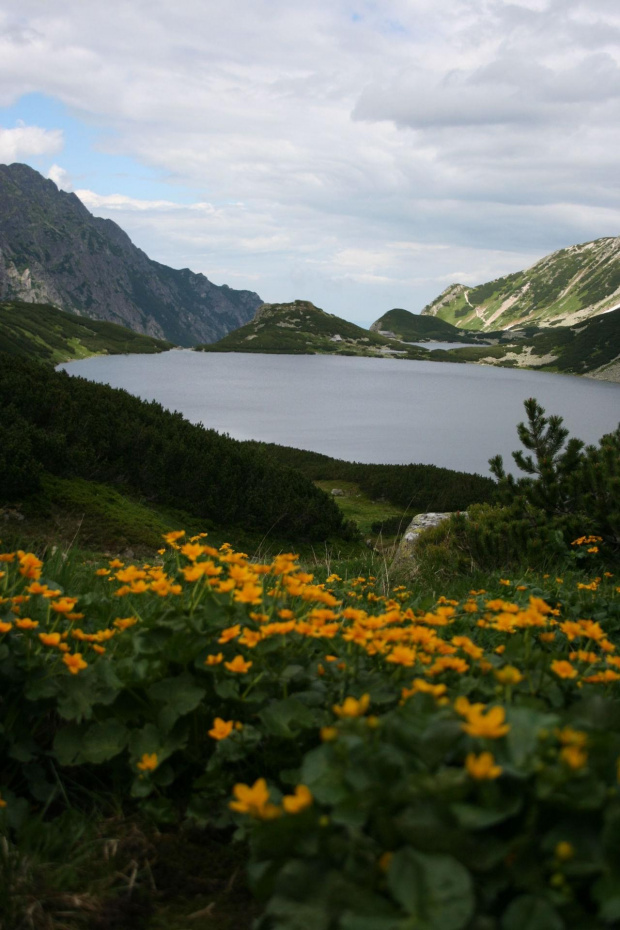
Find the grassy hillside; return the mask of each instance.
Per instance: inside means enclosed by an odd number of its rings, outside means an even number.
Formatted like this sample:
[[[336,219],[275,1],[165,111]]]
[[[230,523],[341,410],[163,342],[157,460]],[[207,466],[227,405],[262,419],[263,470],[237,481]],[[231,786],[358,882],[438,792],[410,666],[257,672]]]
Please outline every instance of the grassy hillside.
[[[403,309],[396,308],[389,311],[371,325],[370,330],[379,333],[383,331],[392,333],[397,337],[405,341],[414,341],[429,340],[463,342],[471,341],[476,338],[475,334],[465,333],[460,329],[452,324],[438,317],[415,314]]]
[[[442,352],[436,351],[433,356],[448,361],[481,362],[511,367],[526,367],[572,374],[586,374],[595,372],[605,379],[616,381],[620,380],[620,373],[617,369],[620,358],[620,308],[600,315],[573,326],[525,327],[511,342],[505,333],[501,345],[486,347],[465,347]]]
[[[155,353],[172,349],[172,344],[161,340],[141,335],[116,324],[79,317],[48,305],[13,301],[0,303],[0,351],[12,356],[29,357],[54,365],[62,362],[97,354]]]
[[[298,300],[287,304],[264,304],[252,322],[236,330],[216,343],[195,347],[201,351],[301,354],[319,354],[421,358],[427,358],[428,354],[424,349],[402,345],[396,340],[383,337],[322,310],[307,301]]]
[[[620,237],[601,239],[563,249],[545,257],[530,268],[472,288],[461,285],[452,285],[421,311],[422,315],[434,316],[462,328],[474,330],[506,329],[526,323],[556,321],[571,324],[580,322],[620,303]]]

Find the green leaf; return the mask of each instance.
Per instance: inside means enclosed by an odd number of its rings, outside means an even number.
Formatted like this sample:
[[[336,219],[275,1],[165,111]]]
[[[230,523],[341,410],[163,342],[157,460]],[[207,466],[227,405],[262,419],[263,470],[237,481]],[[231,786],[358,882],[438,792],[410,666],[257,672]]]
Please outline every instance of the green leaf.
[[[113,719],[102,723],[96,723],[87,730],[83,738],[81,756],[82,761],[98,764],[108,760],[119,754],[127,744],[129,736],[129,732],[123,724]]]
[[[92,686],[92,676],[81,673],[75,676],[68,675],[63,677],[63,688],[62,693],[58,700],[58,712],[64,719],[78,721],[89,719],[92,715],[92,708],[96,701],[96,693]]]
[[[156,683],[149,688],[147,693],[152,700],[163,703],[164,707],[159,717],[162,728],[168,732],[178,719],[194,710],[204,698],[206,691],[204,687],[197,685],[191,674],[184,673],[178,677],[164,679]]]
[[[293,738],[298,734],[300,729],[316,727],[316,718],[311,709],[293,697],[270,703],[259,715],[267,731],[275,736],[287,738]]]
[[[308,786],[314,796],[319,802],[327,804],[336,804],[346,800],[350,793],[343,783],[341,774],[333,762],[332,756],[328,746],[320,746],[306,754],[303,761],[301,773],[302,783]]]
[[[510,729],[506,737],[506,741],[512,762],[516,766],[520,768],[524,766],[528,758],[536,751],[540,731],[551,730],[558,724],[558,716],[551,714],[544,714],[528,707],[510,707],[507,717],[507,721],[510,725]]]
[[[82,739],[85,727],[74,725],[72,726],[67,726],[57,732],[54,739],[53,748],[57,758],[61,766],[70,766],[78,763],[78,759],[80,755],[82,747]]]
[[[400,905],[414,920],[403,925],[403,930],[462,930],[471,918],[475,904],[470,874],[453,856],[420,853],[410,847],[405,847],[394,854],[388,871],[387,880],[391,892]]]
[[[472,804],[458,802],[451,805],[451,809],[457,819],[460,826],[468,830],[484,829],[501,822],[515,815],[521,808],[522,802],[520,797],[516,795],[512,798],[500,799],[501,806],[487,807],[482,807]]]
[[[229,678],[214,682],[214,689],[216,694],[224,700],[237,699],[239,695],[239,685],[237,681]]]
[[[343,930],[398,930],[402,925],[399,919],[390,917],[362,916],[354,914],[346,915],[341,919],[340,926]]]
[[[613,923],[620,920],[620,887],[616,875],[605,875],[596,882],[593,888],[593,895],[599,904],[599,915],[601,919],[607,923]]]
[[[34,740],[28,738],[12,744],[8,754],[10,758],[20,762],[25,763],[32,761],[38,753],[38,747]]]
[[[565,924],[555,909],[546,899],[537,897],[533,895],[522,895],[511,902],[503,915],[501,924],[502,930],[564,930]]]

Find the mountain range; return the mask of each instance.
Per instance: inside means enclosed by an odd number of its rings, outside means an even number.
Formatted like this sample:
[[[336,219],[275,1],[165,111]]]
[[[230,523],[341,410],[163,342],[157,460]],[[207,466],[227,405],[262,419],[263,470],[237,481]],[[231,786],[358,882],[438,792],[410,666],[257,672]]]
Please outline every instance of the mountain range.
[[[563,249],[546,256],[527,269],[475,287],[469,287],[463,284],[452,284],[421,311],[421,315],[438,318],[463,329],[483,331],[512,329],[531,323],[542,325],[574,325],[620,306],[620,237],[607,237]]]
[[[256,293],[213,284],[207,277],[186,268],[178,270],[154,261],[132,243],[128,235],[112,220],[94,217],[75,194],[59,190],[55,184],[25,164],[0,165],[0,300],[48,304],[81,316],[121,324],[137,332],[185,346],[217,340],[250,320],[263,301]]]

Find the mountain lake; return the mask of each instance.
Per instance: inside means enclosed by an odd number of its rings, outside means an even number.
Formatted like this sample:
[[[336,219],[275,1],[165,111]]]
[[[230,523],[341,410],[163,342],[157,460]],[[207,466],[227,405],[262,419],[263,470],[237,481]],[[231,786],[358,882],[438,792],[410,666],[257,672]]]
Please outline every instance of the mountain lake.
[[[534,396],[549,414],[561,414],[571,434],[591,444],[618,426],[620,415],[620,384],[564,375],[477,365],[358,357],[195,352],[190,350],[174,350],[158,355],[99,356],[60,365],[67,373],[120,388],[182,414],[189,420],[242,440],[254,439],[315,451],[346,460],[370,463],[426,463],[487,475],[489,457],[501,452],[507,466],[512,464],[511,451],[520,448],[515,425],[524,418],[523,400]]]

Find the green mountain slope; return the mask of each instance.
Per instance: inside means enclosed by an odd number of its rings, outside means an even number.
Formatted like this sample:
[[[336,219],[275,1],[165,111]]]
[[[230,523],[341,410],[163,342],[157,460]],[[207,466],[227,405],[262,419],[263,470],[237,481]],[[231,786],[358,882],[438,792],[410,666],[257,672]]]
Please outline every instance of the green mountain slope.
[[[50,304],[88,318],[104,320],[124,325],[137,332],[186,346],[215,340],[250,320],[261,303],[260,297],[253,292],[215,285],[204,274],[197,274],[188,269],[174,269],[152,260],[132,242],[126,233],[113,221],[93,216],[75,194],[62,191],[26,164],[0,165],[0,299]]]
[[[124,327],[112,323],[85,319],[50,306],[19,302],[0,303],[0,351],[10,355],[28,357],[56,365],[61,362],[98,354],[153,353],[165,351],[173,347],[171,343],[138,334]]]
[[[386,313],[371,325],[370,331],[387,336],[392,336],[407,341],[420,341],[429,340],[461,342],[471,342],[477,339],[476,334],[466,333],[452,324],[438,317],[415,314],[400,308],[394,308]]]
[[[601,239],[564,249],[545,257],[528,269],[473,288],[460,284],[452,285],[421,311],[422,315],[438,318],[464,329],[485,331],[512,328],[533,322],[542,324],[554,322],[570,325],[577,324],[606,310],[620,305],[620,237]]]
[[[495,364],[507,367],[522,367],[576,374],[588,374],[604,380],[620,381],[620,307],[574,326],[529,327],[507,345],[504,339],[501,344],[485,347],[464,347],[441,353],[434,353],[434,357],[442,356],[443,360]]]
[[[272,353],[295,354],[321,354],[418,358],[430,357],[425,349],[412,346],[405,346],[400,342],[369,331],[318,308],[308,301],[297,300],[290,303],[276,304],[264,304],[257,313],[253,321],[229,334],[217,343],[195,347],[204,351]]]

